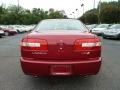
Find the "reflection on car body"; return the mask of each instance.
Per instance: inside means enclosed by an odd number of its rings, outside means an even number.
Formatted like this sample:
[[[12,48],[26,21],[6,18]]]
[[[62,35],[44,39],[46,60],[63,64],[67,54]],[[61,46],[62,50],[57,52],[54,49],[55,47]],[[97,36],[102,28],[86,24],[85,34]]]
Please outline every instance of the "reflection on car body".
[[[88,30],[80,21],[72,19],[49,19],[41,21],[31,33],[23,37],[21,44],[21,57],[20,59],[23,72],[28,75],[39,76],[59,75],[94,75],[98,73],[100,69],[101,63],[101,42],[99,38],[95,35],[88,32]]]

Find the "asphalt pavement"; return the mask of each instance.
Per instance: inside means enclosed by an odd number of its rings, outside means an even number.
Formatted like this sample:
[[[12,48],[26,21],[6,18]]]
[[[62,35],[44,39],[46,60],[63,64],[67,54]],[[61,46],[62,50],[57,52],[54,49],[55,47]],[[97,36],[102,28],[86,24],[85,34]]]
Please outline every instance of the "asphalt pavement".
[[[120,90],[120,40],[110,40],[102,39],[102,45],[103,43],[102,50],[102,54],[103,60],[101,69],[98,75],[83,77],[42,77],[36,78],[29,76],[24,75],[24,74],[21,69],[20,64],[19,57],[20,59],[20,50],[19,46],[21,38],[25,35],[23,34],[19,34],[21,35],[9,36],[11,37],[0,38],[0,90]]]

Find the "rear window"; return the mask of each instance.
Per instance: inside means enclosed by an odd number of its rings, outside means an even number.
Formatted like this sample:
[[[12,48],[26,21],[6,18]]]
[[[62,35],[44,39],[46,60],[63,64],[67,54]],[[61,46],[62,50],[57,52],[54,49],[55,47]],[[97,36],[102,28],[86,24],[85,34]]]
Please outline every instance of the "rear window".
[[[62,20],[44,20],[42,21],[37,25],[35,29],[36,31],[47,30],[77,30],[84,31],[88,31],[88,29],[78,20],[64,20],[60,19]]]
[[[113,25],[109,28],[112,29],[120,29],[120,24],[116,24],[118,25]]]
[[[96,27],[98,28],[108,28],[109,24],[101,24]]]

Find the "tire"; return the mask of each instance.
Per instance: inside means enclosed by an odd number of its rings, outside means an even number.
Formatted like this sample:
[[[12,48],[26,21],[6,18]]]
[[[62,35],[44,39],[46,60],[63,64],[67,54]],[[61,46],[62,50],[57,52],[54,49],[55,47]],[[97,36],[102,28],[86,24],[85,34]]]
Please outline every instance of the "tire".
[[[108,38],[104,36],[103,36],[104,39]]]
[[[103,35],[103,38],[106,39],[107,39],[107,37]]]
[[[107,37],[107,35],[106,37],[103,33],[102,36],[105,40]]]
[[[120,33],[117,37],[120,41]]]
[[[5,36],[9,36],[9,33],[7,32],[5,32]]]

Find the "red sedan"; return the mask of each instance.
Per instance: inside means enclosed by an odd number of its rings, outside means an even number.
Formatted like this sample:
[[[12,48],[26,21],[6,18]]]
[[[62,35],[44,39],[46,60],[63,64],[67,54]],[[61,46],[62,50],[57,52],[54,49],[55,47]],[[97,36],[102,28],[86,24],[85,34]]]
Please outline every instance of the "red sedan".
[[[62,75],[94,75],[98,73],[100,69],[101,63],[101,42],[99,38],[97,36],[90,33],[89,33],[88,29],[84,26],[85,25],[78,20],[70,19],[48,19],[40,22],[32,32],[27,35],[23,37],[21,44],[21,57],[20,59],[23,72],[27,75],[39,76]]]
[[[5,33],[5,36],[13,35],[17,34],[17,30],[16,30],[12,28],[5,28],[3,29]]]

